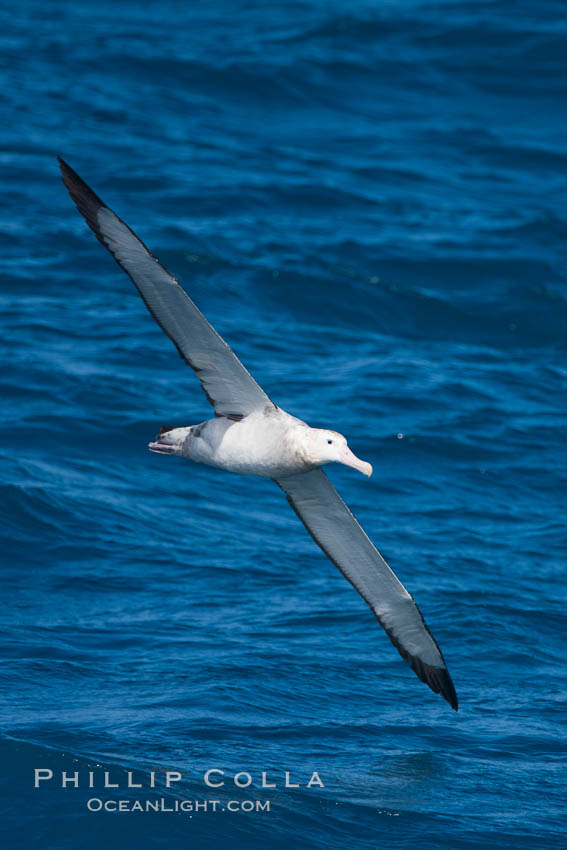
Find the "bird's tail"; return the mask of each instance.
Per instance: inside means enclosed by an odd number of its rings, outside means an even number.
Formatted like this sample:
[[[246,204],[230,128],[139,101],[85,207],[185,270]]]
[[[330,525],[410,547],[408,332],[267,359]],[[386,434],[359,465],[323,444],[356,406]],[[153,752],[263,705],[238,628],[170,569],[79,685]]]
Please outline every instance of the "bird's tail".
[[[192,428],[186,427],[173,428],[166,426],[162,426],[154,442],[149,442],[149,450],[158,453],[173,455],[178,455],[182,454],[183,445]]]

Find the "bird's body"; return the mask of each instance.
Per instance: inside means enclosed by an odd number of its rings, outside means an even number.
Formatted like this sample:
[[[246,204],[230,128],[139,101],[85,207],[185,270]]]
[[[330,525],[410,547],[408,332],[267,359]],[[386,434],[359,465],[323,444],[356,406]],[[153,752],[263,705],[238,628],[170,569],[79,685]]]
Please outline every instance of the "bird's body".
[[[175,455],[236,473],[278,479],[309,471],[322,465],[316,451],[319,441],[329,447],[328,451],[332,455],[332,447],[336,445],[341,449],[342,436],[336,432],[312,428],[305,422],[270,404],[239,419],[216,417],[196,425],[179,428],[162,428],[156,440],[149,444],[150,450],[159,453]],[[357,466],[370,475],[371,466],[353,457]]]
[[[215,410],[215,418],[187,427],[163,428],[148,448],[155,453],[174,455],[236,473],[271,478],[285,492],[287,500],[318,545],[367,602],[399,652],[417,674],[435,693],[440,693],[456,711],[458,704],[455,690],[442,655],[415,602],[382,557],[335,490],[321,467],[334,461],[354,468],[370,477],[373,467],[353,454],[342,435],[332,430],[313,428],[279,408],[260,387],[179,284],[122,220],[118,218],[67,164],[60,160],[63,180],[75,204],[101,243],[107,248],[134,283],[151,314],[198,377],[207,398]]]
[[[176,455],[235,473],[272,478],[284,477],[314,468],[302,451],[301,437],[306,435],[309,426],[278,408],[267,406],[237,421],[223,417],[217,417],[187,428],[162,429],[155,442],[150,443],[150,449],[155,452]]]

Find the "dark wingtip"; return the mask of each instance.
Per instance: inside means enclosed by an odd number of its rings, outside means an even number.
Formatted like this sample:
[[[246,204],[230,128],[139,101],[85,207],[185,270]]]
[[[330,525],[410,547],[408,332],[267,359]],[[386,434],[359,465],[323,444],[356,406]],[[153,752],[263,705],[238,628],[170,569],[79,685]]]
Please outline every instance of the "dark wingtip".
[[[103,202],[72,168],[58,155],[58,159],[63,182],[76,206],[98,238],[101,239],[97,218],[97,214],[101,207],[106,206]]]
[[[433,692],[442,696],[454,710],[458,712],[458,699],[455,688],[450,675],[446,667],[439,667],[428,664],[415,655],[411,654],[398,640],[391,630],[385,628],[386,632],[403,659],[408,663],[419,679],[429,687]],[[435,641],[434,642],[444,663],[443,657]],[[424,620],[425,629],[431,634]]]
[[[404,660],[408,663],[419,678],[423,682],[435,693],[441,695],[455,711],[458,711],[458,699],[452,679],[446,666],[441,667],[428,664],[415,655],[411,654],[398,640],[394,633],[381,623],[393,644]],[[421,619],[424,629],[429,635],[439,653],[441,662],[445,664],[443,655],[425,620],[419,607],[412,598],[413,602]]]
[[[455,711],[458,712],[459,703],[455,688],[450,675],[446,669],[441,672],[442,676],[442,687],[440,691],[441,694]]]
[[[56,155],[58,160],[60,169],[64,183],[69,189],[69,184],[72,184],[76,182],[83,182],[76,172],[72,169],[64,159],[60,155]]]
[[[458,711],[458,698],[450,674],[446,668],[441,668],[426,664],[416,657],[408,656],[406,659],[421,681],[428,685],[434,693],[440,694],[449,704],[456,711]]]

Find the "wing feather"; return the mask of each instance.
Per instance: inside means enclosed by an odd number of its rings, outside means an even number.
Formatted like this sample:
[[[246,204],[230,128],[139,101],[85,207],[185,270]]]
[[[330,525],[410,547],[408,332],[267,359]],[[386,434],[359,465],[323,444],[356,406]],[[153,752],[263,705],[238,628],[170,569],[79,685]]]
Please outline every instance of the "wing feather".
[[[78,209],[101,243],[107,248],[134,283],[153,318],[172,341],[183,359],[197,374],[207,398],[218,415],[239,419],[258,409],[275,406],[229,347],[195,305],[172,274],[158,261],[130,228],[112,212],[79,176],[63,160],[59,159],[63,181]]]
[[[289,503],[315,541],[366,601],[402,657],[407,661],[419,678],[435,692],[441,694],[454,709],[458,709],[457,695],[442,654],[415,601],[384,560],[322,470],[315,470],[275,481],[286,494]]]

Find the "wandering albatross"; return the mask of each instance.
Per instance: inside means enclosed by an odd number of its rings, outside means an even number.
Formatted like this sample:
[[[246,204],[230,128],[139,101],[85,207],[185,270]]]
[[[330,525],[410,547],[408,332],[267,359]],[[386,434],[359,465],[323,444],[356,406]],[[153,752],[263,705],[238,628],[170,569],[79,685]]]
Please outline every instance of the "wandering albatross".
[[[59,158],[63,181],[77,207],[96,236],[133,281],[151,315],[174,344],[182,358],[195,371],[216,417],[194,426],[160,430],[156,440],[148,444],[151,451],[185,458],[238,473],[270,478],[285,492],[287,500],[317,544],[363,597],[401,655],[424,683],[441,696],[457,711],[457,695],[442,654],[415,601],[384,560],[322,470],[324,463],[339,462],[370,476],[373,468],[352,453],[344,436],[332,430],[313,428],[279,408],[266,394],[182,288],[178,281],[152,254],[131,229],[107,207],[71,167]]]

